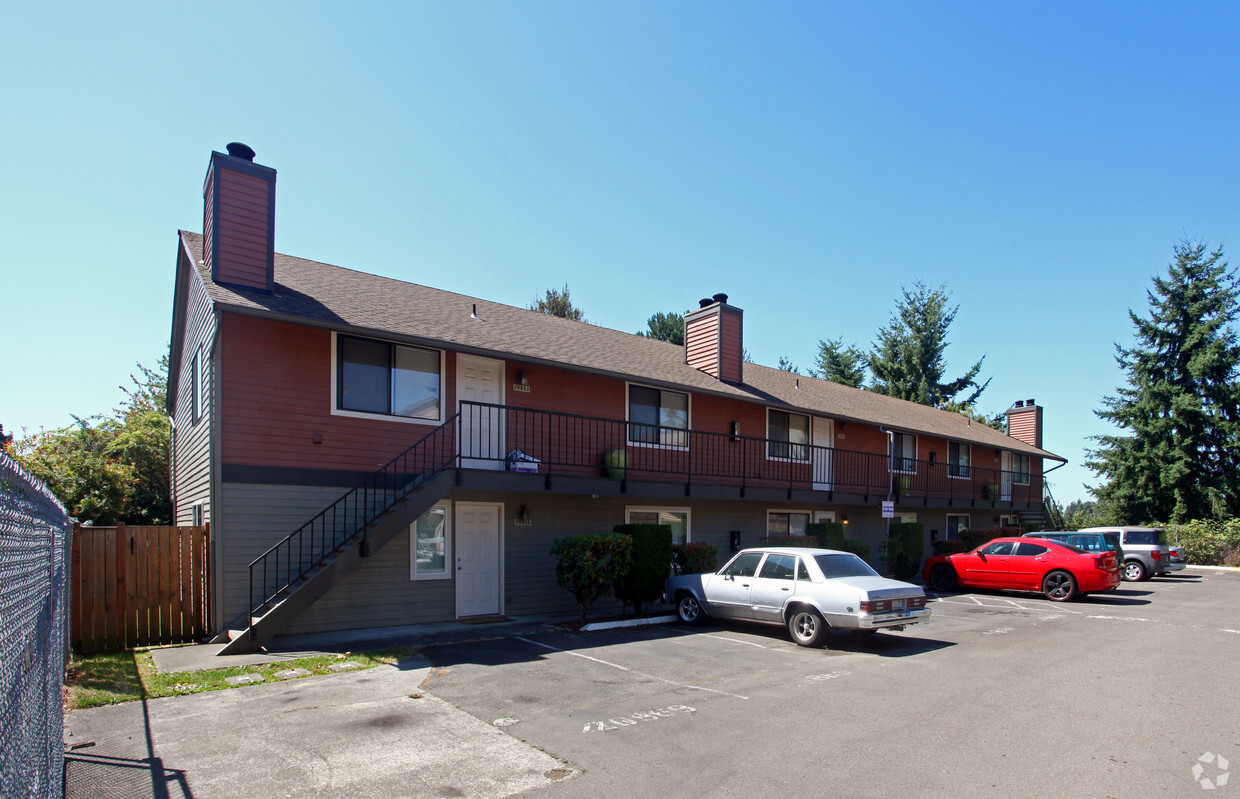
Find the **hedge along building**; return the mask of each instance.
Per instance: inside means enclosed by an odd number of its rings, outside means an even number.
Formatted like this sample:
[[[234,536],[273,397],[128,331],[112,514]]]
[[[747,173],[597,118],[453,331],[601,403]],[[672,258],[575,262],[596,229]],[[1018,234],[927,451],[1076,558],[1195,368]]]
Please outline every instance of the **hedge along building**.
[[[441,621],[480,615],[573,612],[573,598],[557,585],[550,550],[554,538],[610,530],[616,523],[654,521],[672,524],[677,540],[712,543],[724,553],[772,534],[800,533],[811,521],[843,521],[851,538],[878,544],[885,531],[880,505],[892,493],[899,518],[920,521],[930,535],[1043,517],[1043,462],[1064,460],[1040,448],[1041,410],[1031,400],[1009,409],[1010,436],[960,415],[743,361],[743,312],[718,293],[686,315],[683,346],[274,252],[275,170],[253,163],[254,151],[237,143],[210,158],[204,190],[204,234],[178,233],[168,411],[173,417],[173,490],[179,523],[211,522],[215,614],[238,649],[257,645],[272,635]]]

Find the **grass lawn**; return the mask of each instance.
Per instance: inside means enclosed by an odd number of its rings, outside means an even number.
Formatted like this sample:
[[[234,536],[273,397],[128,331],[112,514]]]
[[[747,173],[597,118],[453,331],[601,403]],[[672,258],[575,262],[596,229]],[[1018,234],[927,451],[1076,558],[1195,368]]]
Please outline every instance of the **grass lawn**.
[[[358,670],[385,664],[391,664],[416,652],[414,647],[391,647],[367,652],[317,656],[268,664],[199,671],[157,674],[149,649],[71,658],[66,675],[66,709],[73,710],[128,701],[234,688],[225,681],[230,677],[247,674],[259,674],[267,681],[272,681],[276,672],[292,669],[303,669],[310,672],[310,676],[332,673],[332,664],[348,662],[358,664]]]

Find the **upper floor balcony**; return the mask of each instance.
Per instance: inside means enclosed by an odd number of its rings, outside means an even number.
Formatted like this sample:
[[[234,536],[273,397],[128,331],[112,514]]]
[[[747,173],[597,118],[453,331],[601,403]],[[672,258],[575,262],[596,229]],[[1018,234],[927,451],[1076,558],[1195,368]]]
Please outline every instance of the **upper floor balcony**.
[[[848,504],[876,504],[891,497],[900,506],[1022,508],[1041,506],[1043,494],[1042,477],[1035,473],[905,457],[806,443],[508,406],[462,401],[457,421],[457,466],[466,470],[512,471],[517,450],[537,460],[537,471],[548,489],[603,493],[655,490],[659,494],[729,498],[781,499]]]

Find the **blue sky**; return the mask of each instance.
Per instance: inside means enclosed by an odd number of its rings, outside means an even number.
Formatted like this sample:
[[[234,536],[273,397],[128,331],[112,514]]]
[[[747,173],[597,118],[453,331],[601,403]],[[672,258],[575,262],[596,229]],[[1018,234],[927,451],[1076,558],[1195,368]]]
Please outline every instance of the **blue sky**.
[[[201,230],[202,184],[210,151],[241,140],[278,171],[276,241],[279,251],[523,306],[550,286],[570,285],[574,301],[593,323],[636,332],[654,311],[684,311],[719,290],[745,311],[745,345],[757,362],[773,365],[785,355],[805,371],[824,337],[869,346],[905,284],[944,284],[960,307],[947,353],[953,378],[984,354],[982,411],[996,412],[1029,397],[1045,407],[1045,447],[1071,461],[1051,477],[1058,500],[1085,498],[1087,437],[1107,430],[1092,412],[1121,382],[1113,345],[1132,341],[1128,308],[1145,313],[1151,277],[1164,271],[1174,242],[1188,236],[1229,250],[1237,239],[1240,5],[1220,3],[494,3],[13,5],[0,34],[3,176],[0,182],[0,268],[3,280],[0,422],[8,432],[59,426],[115,408],[135,363],[153,364],[167,348],[177,229]]]

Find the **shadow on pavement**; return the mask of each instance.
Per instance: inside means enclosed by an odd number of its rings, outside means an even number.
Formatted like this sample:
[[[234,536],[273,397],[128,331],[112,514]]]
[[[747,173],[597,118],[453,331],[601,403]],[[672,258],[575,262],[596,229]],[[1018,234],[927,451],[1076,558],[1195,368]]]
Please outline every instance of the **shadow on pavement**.
[[[77,752],[65,755],[65,796],[71,799],[135,799],[151,797],[158,799],[190,799],[192,795],[183,771],[164,768],[161,758],[147,758],[135,759]]]

